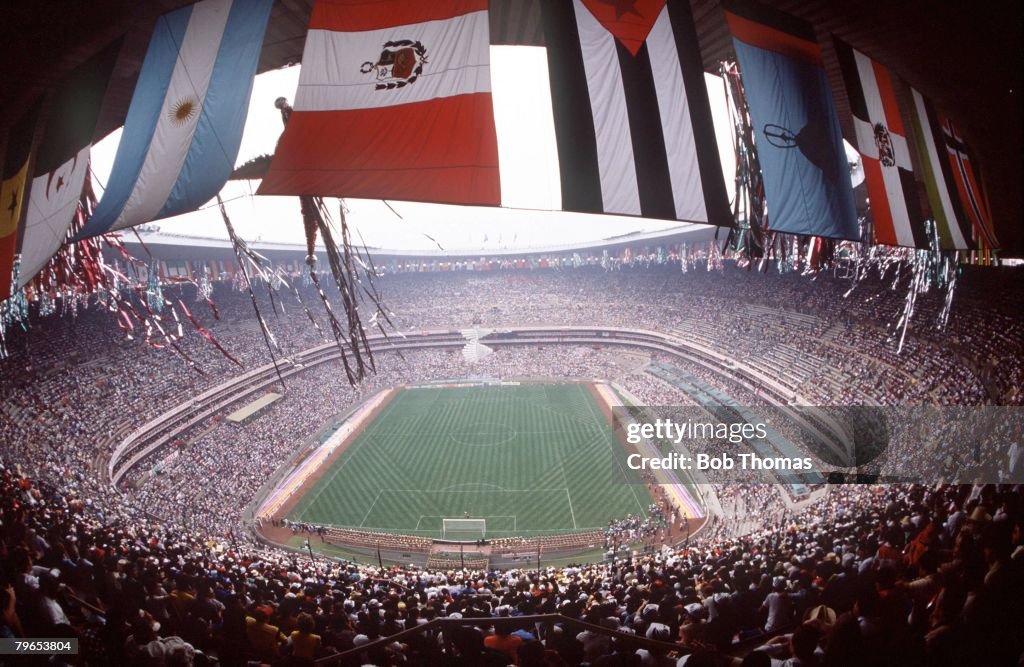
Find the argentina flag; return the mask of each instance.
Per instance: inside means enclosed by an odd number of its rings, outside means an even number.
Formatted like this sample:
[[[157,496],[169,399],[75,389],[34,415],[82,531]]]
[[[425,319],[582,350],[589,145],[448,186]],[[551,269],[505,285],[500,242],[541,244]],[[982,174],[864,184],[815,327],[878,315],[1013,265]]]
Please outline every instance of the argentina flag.
[[[84,238],[196,210],[218,192],[232,172],[242,136],[255,72],[273,0],[207,0],[164,15],[157,20],[132,99],[106,191],[78,238]]]

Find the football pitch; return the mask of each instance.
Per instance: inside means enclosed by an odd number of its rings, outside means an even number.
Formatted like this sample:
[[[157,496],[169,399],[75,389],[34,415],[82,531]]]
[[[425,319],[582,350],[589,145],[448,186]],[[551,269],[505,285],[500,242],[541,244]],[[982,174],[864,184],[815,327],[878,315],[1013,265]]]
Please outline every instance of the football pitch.
[[[637,474],[626,467],[624,451],[587,384],[527,384],[515,386],[434,387],[402,389],[305,492],[289,515],[293,520],[351,528],[442,538],[444,519],[462,519],[467,512],[473,519],[486,519],[486,537],[531,536],[603,529],[609,520],[645,514],[653,500]]]

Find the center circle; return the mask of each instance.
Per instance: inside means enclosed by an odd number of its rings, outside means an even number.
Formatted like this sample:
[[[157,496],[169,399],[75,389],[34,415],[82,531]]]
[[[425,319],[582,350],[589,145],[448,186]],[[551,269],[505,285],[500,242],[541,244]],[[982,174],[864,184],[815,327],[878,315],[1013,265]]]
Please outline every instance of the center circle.
[[[470,432],[449,434],[450,439],[458,444],[471,447],[491,447],[503,445],[513,440],[518,433],[506,424],[494,422],[483,422],[474,425],[474,430]]]

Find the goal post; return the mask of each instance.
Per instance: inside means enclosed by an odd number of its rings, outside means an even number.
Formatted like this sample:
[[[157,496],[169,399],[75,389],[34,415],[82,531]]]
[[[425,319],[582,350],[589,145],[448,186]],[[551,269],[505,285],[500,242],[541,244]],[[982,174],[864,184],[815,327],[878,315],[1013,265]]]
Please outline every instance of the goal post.
[[[486,535],[486,519],[480,518],[442,518],[442,539],[447,540],[465,542],[474,541],[485,539]]]

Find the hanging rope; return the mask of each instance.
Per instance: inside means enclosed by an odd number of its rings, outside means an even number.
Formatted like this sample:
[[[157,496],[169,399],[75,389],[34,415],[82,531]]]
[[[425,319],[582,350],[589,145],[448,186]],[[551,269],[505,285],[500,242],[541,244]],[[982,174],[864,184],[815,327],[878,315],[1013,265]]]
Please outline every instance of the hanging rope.
[[[736,224],[725,245],[747,260],[752,260],[765,257],[775,238],[769,238],[765,208],[764,186],[755,142],[753,124],[746,101],[737,63],[722,61],[720,65],[720,74],[723,80],[729,118],[733,128],[733,142],[736,159],[734,178],[735,196],[733,203],[733,216]]]
[[[285,385],[274,350],[280,351],[280,348],[268,327],[260,311],[247,266],[247,262],[254,262],[259,269],[258,262],[264,258],[251,250],[244,241],[237,236],[220,195],[218,193],[217,198],[222,218],[225,224],[244,282],[249,294],[253,308],[280,384],[284,389]]]
[[[339,205],[340,244],[335,241],[329,213],[323,198],[311,195],[301,195],[300,202],[307,252],[306,263],[309,269],[309,276],[324,306],[332,333],[340,352],[340,357],[348,382],[354,386],[364,378],[368,372],[376,372],[375,362],[360,314],[360,302],[374,307],[370,322],[387,338],[383,323],[393,326],[381,303],[381,299],[375,283],[376,271],[368,254],[361,255],[353,247],[343,205]],[[330,269],[344,312],[344,323],[336,314],[322,286],[317,268],[316,244],[318,236],[322,240]],[[286,99],[281,97],[275,100],[275,107],[281,112],[282,123],[286,126],[293,110]],[[316,322],[307,310],[307,315],[316,327]]]

